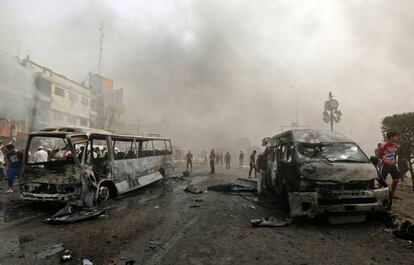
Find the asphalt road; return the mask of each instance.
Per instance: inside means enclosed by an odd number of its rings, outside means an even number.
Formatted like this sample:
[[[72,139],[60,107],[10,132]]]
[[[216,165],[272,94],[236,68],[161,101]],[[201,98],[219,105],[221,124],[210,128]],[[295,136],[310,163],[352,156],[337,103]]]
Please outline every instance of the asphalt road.
[[[348,225],[329,225],[323,218],[312,220],[307,219],[297,220],[287,227],[273,228],[253,228],[250,223],[251,218],[272,216],[282,218],[287,215],[282,202],[273,196],[259,197],[251,193],[226,193],[210,191],[202,194],[187,193],[182,190],[190,183],[203,187],[226,182],[247,175],[247,168],[226,170],[219,168],[215,176],[207,175],[207,168],[195,169],[192,175],[184,180],[168,180],[110,202],[105,215],[91,221],[65,225],[43,225],[42,220],[53,212],[51,208],[21,206],[17,201],[4,207],[15,207],[10,221],[0,225],[0,265],[25,264],[60,264],[62,249],[70,249],[73,254],[73,260],[64,264],[82,264],[82,259],[89,259],[93,264],[108,265],[113,259],[118,265],[133,260],[138,264],[414,264],[414,245],[408,241],[394,238],[390,230],[378,219],[372,218],[364,223]]]

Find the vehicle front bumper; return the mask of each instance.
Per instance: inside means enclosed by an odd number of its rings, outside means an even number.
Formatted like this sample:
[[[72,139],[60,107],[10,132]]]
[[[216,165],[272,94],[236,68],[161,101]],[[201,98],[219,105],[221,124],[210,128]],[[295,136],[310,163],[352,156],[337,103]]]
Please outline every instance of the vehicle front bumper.
[[[54,202],[66,202],[70,200],[74,200],[73,195],[63,194],[39,194],[26,192],[22,192],[20,195],[20,199],[26,201],[35,201]]]
[[[339,190],[331,191],[328,199],[317,192],[294,192],[288,193],[290,212],[290,217],[306,216],[313,217],[317,215],[335,213],[358,213],[379,212],[387,210],[391,204],[389,188],[379,188],[381,189],[369,190]],[[332,200],[330,204],[330,199]]]

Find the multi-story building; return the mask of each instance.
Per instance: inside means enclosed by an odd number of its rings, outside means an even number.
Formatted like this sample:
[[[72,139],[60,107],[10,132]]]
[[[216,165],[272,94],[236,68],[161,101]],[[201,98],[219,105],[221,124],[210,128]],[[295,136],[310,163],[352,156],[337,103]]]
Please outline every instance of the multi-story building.
[[[92,94],[96,99],[96,104],[94,104],[93,109],[98,114],[90,116],[91,127],[113,131],[119,132],[123,130],[124,125],[123,120],[123,115],[125,111],[123,100],[123,88],[114,89],[112,80],[101,75],[94,73],[89,73],[89,87],[91,90]]]
[[[96,74],[91,74],[89,86],[84,85],[55,72],[48,68],[30,60],[29,55],[23,60],[0,52],[0,139],[5,140],[25,139],[28,132],[47,127],[58,127],[69,126],[98,128],[120,132],[124,126],[122,117],[124,113],[123,96],[123,89],[114,89],[112,80]]]
[[[34,109],[32,119],[32,129],[37,129],[45,127],[60,127],[67,126],[90,127],[90,117],[98,114],[92,109],[96,103],[96,99],[88,87],[81,84],[51,70],[32,61],[28,57],[23,61],[23,65],[39,72],[37,78],[37,88],[34,105]]]

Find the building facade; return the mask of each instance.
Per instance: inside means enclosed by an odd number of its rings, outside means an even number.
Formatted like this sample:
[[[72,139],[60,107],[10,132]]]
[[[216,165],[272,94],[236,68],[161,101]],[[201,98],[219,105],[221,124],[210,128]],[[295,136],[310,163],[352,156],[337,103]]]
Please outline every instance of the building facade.
[[[96,100],[93,96],[89,88],[81,84],[51,70],[32,61],[27,57],[22,63],[24,66],[37,72],[36,81],[36,91],[34,99],[34,105],[31,125],[31,130],[36,130],[47,127],[62,127],[67,126],[86,127],[90,127],[90,116],[97,115],[91,108]]]
[[[112,80],[96,74],[90,74],[89,86],[77,82],[31,60],[28,56],[23,60],[0,52],[0,140],[14,141],[18,138],[24,141],[28,132],[50,127],[63,127],[67,126],[96,128],[120,132],[124,126],[123,115],[125,111],[123,103],[123,89],[114,89]]]

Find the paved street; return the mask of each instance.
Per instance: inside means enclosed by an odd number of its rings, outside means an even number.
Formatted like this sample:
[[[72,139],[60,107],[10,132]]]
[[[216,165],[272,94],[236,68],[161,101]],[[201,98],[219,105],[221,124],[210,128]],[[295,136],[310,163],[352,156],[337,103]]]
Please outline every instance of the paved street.
[[[348,225],[329,225],[323,218],[315,220],[296,220],[291,226],[276,228],[253,228],[250,223],[251,218],[271,216],[285,218],[285,210],[282,203],[273,197],[258,197],[251,193],[226,193],[210,191],[202,194],[187,193],[182,190],[190,183],[202,187],[226,182],[247,175],[247,168],[226,170],[219,167],[216,176],[207,175],[207,168],[194,169],[192,176],[184,180],[174,179],[159,183],[145,190],[132,193],[109,203],[109,208],[104,215],[95,220],[67,225],[47,225],[42,223],[43,219],[51,215],[55,209],[22,206],[17,202],[5,202],[3,193],[2,198],[3,207],[15,207],[9,211],[14,219],[0,225],[0,265],[23,264],[59,264],[63,248],[73,251],[73,260],[66,264],[82,264],[82,259],[87,258],[95,264],[109,264],[112,259],[119,265],[131,260],[135,260],[137,264],[414,264],[414,245],[408,241],[395,238],[387,227],[375,217],[365,223]]]

